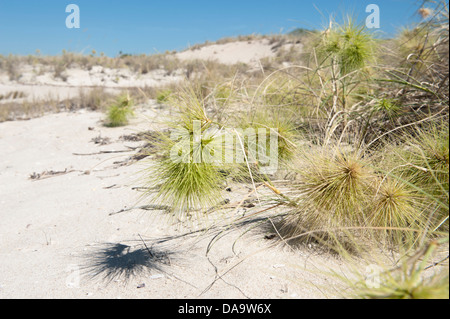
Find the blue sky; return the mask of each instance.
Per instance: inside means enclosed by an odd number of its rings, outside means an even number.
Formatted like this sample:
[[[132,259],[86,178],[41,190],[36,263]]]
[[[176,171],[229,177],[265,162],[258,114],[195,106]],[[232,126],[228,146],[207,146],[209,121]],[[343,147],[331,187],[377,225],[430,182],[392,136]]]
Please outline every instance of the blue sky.
[[[378,33],[390,36],[403,26],[410,25],[418,20],[414,13],[422,1],[414,0],[315,0],[307,1],[293,0],[125,0],[0,0],[0,54],[34,54],[38,48],[43,55],[59,55],[63,49],[75,52],[90,53],[93,49],[111,56],[117,55],[119,51],[135,54],[143,53],[147,54],[187,48],[189,44],[203,43],[207,40],[214,41],[223,37],[254,33],[265,34],[288,32],[298,27],[311,29],[323,27],[331,14],[341,18],[345,12],[352,12],[363,21],[368,14],[364,10],[369,3],[377,4],[380,8],[381,27]],[[66,5],[75,3],[80,7],[81,29],[68,29],[64,23],[69,14],[65,12]]]

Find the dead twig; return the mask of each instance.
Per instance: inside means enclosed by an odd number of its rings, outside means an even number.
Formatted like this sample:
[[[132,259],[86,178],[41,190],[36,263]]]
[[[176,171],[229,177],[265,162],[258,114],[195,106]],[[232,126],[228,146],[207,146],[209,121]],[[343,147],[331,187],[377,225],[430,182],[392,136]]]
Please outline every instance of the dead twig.
[[[90,156],[95,155],[108,154],[119,153],[123,153],[132,152],[129,150],[120,150],[116,151],[112,150],[113,151],[103,151],[92,153],[72,153],[73,155],[78,156]]]
[[[69,170],[65,169],[64,171],[56,171],[50,170],[52,171],[46,171],[41,173],[37,173],[35,172],[31,174],[29,178],[34,181],[51,178],[54,177],[65,175],[76,171],[74,170]]]

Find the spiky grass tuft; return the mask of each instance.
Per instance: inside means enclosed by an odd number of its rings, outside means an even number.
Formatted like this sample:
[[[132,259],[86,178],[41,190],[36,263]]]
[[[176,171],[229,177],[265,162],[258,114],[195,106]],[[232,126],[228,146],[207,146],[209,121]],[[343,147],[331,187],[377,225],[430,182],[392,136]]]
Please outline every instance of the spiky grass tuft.
[[[116,127],[123,126],[128,124],[128,120],[130,116],[134,115],[133,106],[134,104],[128,93],[119,97],[116,102],[109,107],[107,111],[107,121],[106,126],[112,127]]]
[[[439,227],[445,224],[448,229],[449,179],[449,137],[448,124],[443,122],[439,124],[433,124],[421,129],[418,128],[415,135],[407,138],[406,141],[398,146],[392,147],[389,152],[392,159],[390,166],[392,166],[395,174],[401,176],[421,191],[423,199],[423,205],[429,204],[432,215],[432,221],[434,226]]]
[[[259,108],[243,116],[242,115],[238,121],[238,127],[244,130],[251,128],[256,132],[260,129],[266,130],[266,138],[267,144],[265,149],[270,150],[270,134],[276,135],[278,139],[277,145],[278,143],[277,155],[280,162],[286,162],[292,160],[296,152],[297,147],[295,143],[295,140],[299,135],[296,129],[294,119],[288,115],[273,109]],[[258,140],[256,137],[255,141],[258,145]]]
[[[407,162],[412,164],[408,171],[414,181],[418,184],[424,187],[428,187],[441,188],[448,193],[449,187],[449,135],[448,124],[443,124],[439,125],[431,125],[429,129],[425,130],[419,130],[417,137],[411,139],[408,143],[408,148],[405,153]],[[440,192],[437,188],[435,191]]]
[[[208,155],[205,151],[213,152],[214,148],[212,145],[217,142],[216,134],[219,134],[212,122],[208,117],[202,101],[191,86],[182,90],[179,94],[170,96],[170,104],[177,108],[178,112],[168,124],[172,131],[170,138],[166,136],[161,137],[160,147],[163,151],[163,158],[147,170],[147,182],[150,187],[157,185],[159,189],[156,194],[149,194],[152,202],[163,205],[170,206],[172,211],[181,219],[189,217],[191,212],[205,212],[211,207],[219,203],[221,199],[221,190],[224,184],[223,176],[220,172],[219,167],[211,161],[205,160],[204,156]]]
[[[377,100],[375,106],[374,105],[374,110],[379,112],[383,114],[392,120],[399,116],[400,115],[402,110],[401,107],[396,100],[388,98],[384,98]]]
[[[298,194],[295,208],[287,219],[283,228],[283,232],[287,238],[302,239],[298,241],[293,239],[292,243],[320,239],[334,239],[338,241],[347,236],[344,231],[338,236],[336,230],[340,228],[364,225],[364,210],[370,198],[370,187],[373,180],[373,173],[367,161],[354,152],[345,153],[337,148],[334,153],[325,149],[307,152],[303,157],[306,165],[298,170],[299,184],[296,188]],[[313,236],[303,236],[302,233],[311,233]]]
[[[367,209],[368,226],[381,229],[373,234],[378,238],[382,238],[384,241],[399,244],[412,245],[416,240],[416,233],[407,231],[407,229],[425,229],[426,225],[426,216],[424,216],[424,209],[422,206],[422,198],[409,184],[393,178],[386,178],[381,181]]]
[[[417,278],[417,273],[404,273],[396,276],[390,275],[383,275],[383,285],[379,288],[365,287],[361,289],[357,297],[364,299],[449,299],[449,275],[447,270],[426,279]]]
[[[217,168],[210,164],[205,163],[179,162],[175,162],[168,157],[158,163],[152,172],[153,174],[151,180],[160,184],[159,192],[151,199],[158,204],[169,205],[175,213],[179,216],[185,217],[189,212],[196,211],[201,211],[206,212],[207,208],[212,207],[220,202],[221,194],[221,188],[223,182]]]
[[[367,193],[368,184],[371,179],[370,172],[357,156],[339,153],[334,156],[329,158],[325,158],[318,156],[310,164],[310,169],[302,173],[302,179],[304,183],[300,188],[301,192],[314,207],[320,211],[334,211],[333,219],[341,217],[345,220],[355,218],[353,215]]]
[[[172,90],[168,89],[160,91],[157,94],[156,99],[159,104],[163,104],[169,101],[170,96],[173,94]]]
[[[355,283],[348,282],[350,290],[350,297],[362,299],[449,299],[449,274],[448,265],[443,267],[439,265],[442,269],[431,269],[431,266],[427,266],[440,243],[448,242],[448,237],[437,241],[433,241],[424,248],[420,249],[413,257],[400,263],[399,269],[380,271],[376,274],[371,274],[378,278],[369,281],[367,277]]]
[[[330,58],[339,65],[339,71],[342,76],[358,69],[362,69],[375,60],[375,42],[373,36],[368,32],[364,25],[357,25],[353,19],[349,17],[345,23],[332,27],[326,31],[322,37],[322,42],[318,47],[318,52],[322,58],[326,59]]]

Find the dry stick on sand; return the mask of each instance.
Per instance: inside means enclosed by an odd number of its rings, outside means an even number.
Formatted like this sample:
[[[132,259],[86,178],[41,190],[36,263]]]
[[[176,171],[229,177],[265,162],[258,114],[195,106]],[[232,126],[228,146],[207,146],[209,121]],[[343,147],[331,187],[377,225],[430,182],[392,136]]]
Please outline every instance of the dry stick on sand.
[[[116,151],[112,150],[113,151],[102,151],[94,153],[73,153],[73,155],[78,156],[89,156],[96,155],[107,154],[118,153],[122,153],[131,152],[132,151],[131,147],[129,150],[120,150]]]
[[[76,171],[74,170],[69,170],[65,169],[64,171],[56,171],[50,170],[52,171],[46,171],[42,173],[34,173],[30,175],[30,179],[34,181],[51,178],[54,177],[65,175]]]

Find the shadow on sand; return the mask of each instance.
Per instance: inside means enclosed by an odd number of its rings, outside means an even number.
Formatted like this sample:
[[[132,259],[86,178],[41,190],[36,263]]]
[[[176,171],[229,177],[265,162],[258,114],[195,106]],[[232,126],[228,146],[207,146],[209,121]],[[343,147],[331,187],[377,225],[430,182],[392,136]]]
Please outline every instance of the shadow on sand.
[[[87,260],[86,264],[82,267],[84,275],[91,279],[100,279],[109,283],[118,280],[127,282],[137,276],[148,275],[153,272],[164,273],[164,268],[171,266],[171,255],[175,254],[170,251],[163,251],[145,246],[130,246],[118,243],[116,244],[103,244],[85,256]]]

